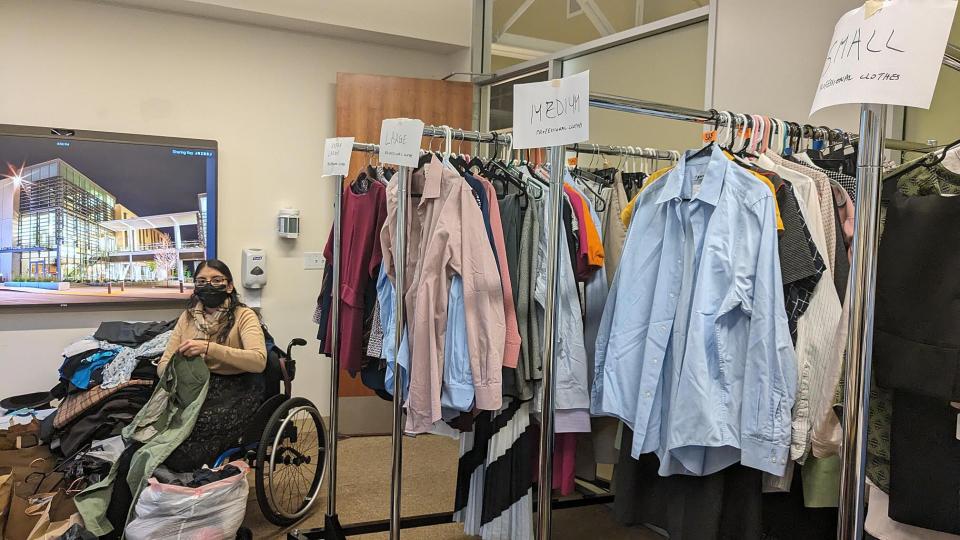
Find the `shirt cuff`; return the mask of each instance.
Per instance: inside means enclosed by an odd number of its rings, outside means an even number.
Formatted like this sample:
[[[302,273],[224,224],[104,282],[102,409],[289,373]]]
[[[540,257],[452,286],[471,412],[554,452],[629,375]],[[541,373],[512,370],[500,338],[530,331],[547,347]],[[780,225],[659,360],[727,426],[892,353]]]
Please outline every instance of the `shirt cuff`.
[[[784,475],[789,456],[789,444],[779,445],[772,442],[757,440],[744,435],[741,439],[741,463],[745,466],[753,468],[779,477]]]
[[[444,381],[441,396],[441,407],[444,409],[450,409],[462,412],[470,412],[473,408],[475,391],[472,382],[462,383],[454,381]]]
[[[499,381],[483,386],[474,386],[476,401],[476,407],[481,410],[489,410],[496,411],[502,409],[502,385]]]

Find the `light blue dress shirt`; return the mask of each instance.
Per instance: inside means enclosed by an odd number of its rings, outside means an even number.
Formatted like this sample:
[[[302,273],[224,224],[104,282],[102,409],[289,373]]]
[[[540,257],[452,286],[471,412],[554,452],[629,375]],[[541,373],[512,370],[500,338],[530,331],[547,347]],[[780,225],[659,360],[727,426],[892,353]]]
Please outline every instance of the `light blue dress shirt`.
[[[588,389],[592,385],[595,372],[595,346],[601,319],[609,290],[606,270],[604,265],[594,272],[584,285],[584,336],[587,360]],[[583,197],[589,208],[592,220],[596,227],[599,238],[603,238],[602,221],[590,199],[578,183],[572,177],[569,172],[565,170],[565,181]]]
[[[449,291],[444,353],[444,365],[441,398],[442,411],[444,419],[452,419],[460,413],[472,410],[474,402],[475,394],[472,372],[469,359],[466,329],[466,316],[463,295],[463,285],[461,276],[455,274],[452,278]]]
[[[380,308],[380,320],[383,333],[382,353],[386,361],[385,378],[385,390],[393,396],[394,384],[395,363],[399,363],[401,376],[402,397],[405,404],[408,395],[410,359],[409,343],[407,327],[404,325],[401,344],[401,353],[397,355],[395,349],[396,330],[395,325],[395,302],[396,288],[386,273],[384,265],[381,266],[377,282],[377,295]]]
[[[559,292],[556,302],[559,330],[555,337],[556,360],[554,374],[556,394],[555,408],[557,412],[569,409],[581,409],[585,417],[590,404],[589,389],[587,379],[587,357],[584,341],[584,333],[578,286],[575,279],[569,251],[564,241],[559,249],[560,269],[557,277],[559,281]],[[547,270],[549,258],[548,226],[544,226],[540,232],[536,265],[536,282],[535,286],[536,314],[540,323],[540,328],[544,328],[545,314],[544,308],[547,294]],[[548,224],[551,213],[550,198],[545,196],[542,219],[544,224]],[[565,233],[561,224],[561,241]],[[536,338],[542,341],[544,336],[541,334]]]
[[[592,412],[619,417],[634,430],[632,457],[655,451],[660,459],[660,474],[709,475],[737,462],[779,476],[784,473],[790,451],[791,415],[796,389],[796,363],[785,312],[778,252],[775,201],[769,187],[725,157],[715,145],[706,156],[689,151],[674,169],[640,193],[624,247],[623,257],[605,306],[597,341],[595,382],[591,397]]]

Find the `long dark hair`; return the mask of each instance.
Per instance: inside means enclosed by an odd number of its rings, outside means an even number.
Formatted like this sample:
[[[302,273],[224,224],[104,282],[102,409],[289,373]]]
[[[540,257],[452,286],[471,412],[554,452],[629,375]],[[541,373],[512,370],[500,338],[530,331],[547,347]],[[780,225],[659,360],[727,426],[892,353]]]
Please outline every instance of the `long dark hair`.
[[[223,344],[236,322],[236,312],[238,308],[247,306],[240,299],[235,285],[229,296],[230,308],[225,314],[225,322],[216,337],[216,342]],[[227,279],[229,284],[234,284],[232,273],[227,265],[219,259],[209,259],[201,262],[197,267],[194,276],[200,273],[203,269],[208,267],[217,271],[224,275]],[[194,291],[188,302],[188,309],[193,309],[200,303],[200,299]]]

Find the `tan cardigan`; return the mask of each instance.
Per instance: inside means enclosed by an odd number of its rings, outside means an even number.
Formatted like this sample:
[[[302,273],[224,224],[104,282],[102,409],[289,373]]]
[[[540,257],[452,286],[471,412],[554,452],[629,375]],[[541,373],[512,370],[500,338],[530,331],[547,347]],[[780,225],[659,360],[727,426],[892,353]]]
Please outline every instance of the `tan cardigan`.
[[[208,350],[204,358],[207,365],[212,373],[224,375],[232,375],[249,372],[262,373],[266,366],[266,351],[264,335],[258,317],[252,309],[245,307],[239,307],[236,313],[236,321],[223,344],[215,343],[215,336],[205,336],[198,330],[189,313],[185,311],[180,317],[173,331],[169,342],[158,364],[158,373],[162,373],[169,361],[183,342],[192,339],[210,341]]]

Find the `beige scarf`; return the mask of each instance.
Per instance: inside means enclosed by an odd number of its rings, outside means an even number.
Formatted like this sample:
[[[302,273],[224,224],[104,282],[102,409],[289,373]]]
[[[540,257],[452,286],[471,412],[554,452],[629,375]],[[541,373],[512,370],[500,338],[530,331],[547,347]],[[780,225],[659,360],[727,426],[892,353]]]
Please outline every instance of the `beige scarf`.
[[[204,309],[203,304],[198,302],[197,305],[189,310],[196,328],[200,334],[210,340],[214,340],[226,323],[226,313],[232,309],[231,301],[228,297],[223,304],[212,314],[208,315]]]

